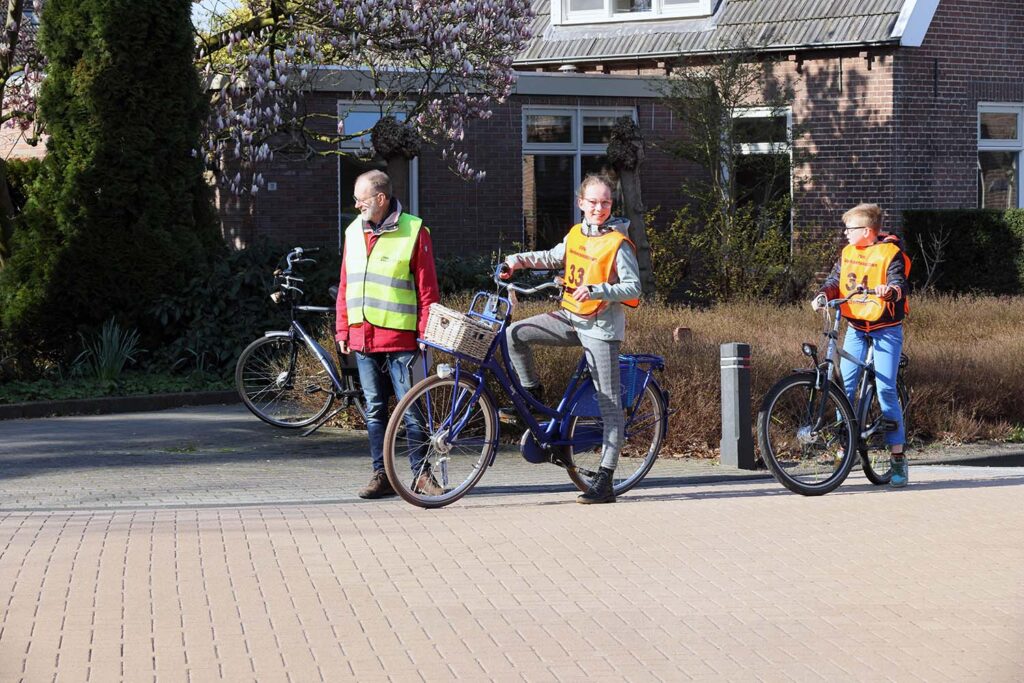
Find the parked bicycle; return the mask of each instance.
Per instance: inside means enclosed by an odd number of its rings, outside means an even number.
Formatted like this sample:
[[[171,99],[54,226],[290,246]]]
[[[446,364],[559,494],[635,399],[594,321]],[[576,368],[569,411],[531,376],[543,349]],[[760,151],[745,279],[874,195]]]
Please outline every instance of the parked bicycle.
[[[804,343],[801,351],[813,361],[810,368],[798,369],[775,384],[763,400],[757,420],[758,441],[762,458],[776,479],[789,490],[808,496],[825,494],[835,489],[845,480],[859,455],[865,475],[875,485],[887,484],[891,478],[890,455],[884,439],[885,432],[896,430],[896,423],[882,416],[877,397],[872,347],[863,361],[838,348],[839,330],[842,319],[838,310],[842,304],[864,294],[862,287],[848,297],[829,301],[822,307],[824,327],[823,335],[827,340],[825,356],[820,361],[816,344]],[[847,396],[841,381],[836,379],[837,355],[856,364],[862,369],[853,405]],[[910,398],[904,376],[909,358],[901,353],[897,381],[897,394],[905,422]],[[865,295],[860,301],[869,301]]]
[[[477,292],[466,315],[433,303],[422,343],[454,355],[455,363],[438,365],[434,374],[415,384],[397,405],[385,433],[384,458],[387,475],[402,499],[423,508],[436,508],[455,502],[472,490],[495,459],[500,429],[495,397],[488,385],[489,379],[509,397],[525,429],[520,442],[521,455],[530,463],[551,463],[565,468],[571,481],[582,491],[587,491],[600,466],[603,431],[594,385],[585,358],[580,359],[556,408],[545,406],[524,390],[516,373],[510,369],[505,331],[511,321],[512,305],[501,289],[526,295],[552,289],[561,291],[561,283],[550,282],[534,287],[526,287],[499,279],[504,266],[500,264],[493,275],[499,293]],[[613,484],[616,496],[633,488],[652,468],[666,433],[669,398],[652,374],[665,368],[663,357],[647,354],[621,355],[622,403],[625,414],[625,438]],[[413,485],[425,472],[434,476],[443,492],[436,496],[423,493]]]
[[[297,318],[299,313],[334,314],[334,307],[301,305],[303,280],[295,271],[296,266],[316,263],[307,256],[320,250],[295,247],[284,257],[285,267],[274,270],[275,290],[270,297],[275,304],[290,306],[290,325],[287,331],[269,331],[246,347],[236,363],[235,384],[243,403],[258,418],[276,427],[289,428],[311,427],[303,434],[309,435],[342,410],[355,405],[360,415],[365,415],[355,362],[345,355],[341,356],[341,368],[336,365],[332,356],[314,339]],[[329,412],[336,399],[340,404],[333,412]]]

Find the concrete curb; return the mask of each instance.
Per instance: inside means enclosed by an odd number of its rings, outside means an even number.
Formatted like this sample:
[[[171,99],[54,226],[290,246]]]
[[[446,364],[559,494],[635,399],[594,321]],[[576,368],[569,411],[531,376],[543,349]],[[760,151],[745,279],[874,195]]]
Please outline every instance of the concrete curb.
[[[221,390],[145,395],[102,397],[56,401],[40,401],[0,405],[0,420],[88,414],[104,414],[153,411],[187,406],[240,403],[240,398],[235,390]]]

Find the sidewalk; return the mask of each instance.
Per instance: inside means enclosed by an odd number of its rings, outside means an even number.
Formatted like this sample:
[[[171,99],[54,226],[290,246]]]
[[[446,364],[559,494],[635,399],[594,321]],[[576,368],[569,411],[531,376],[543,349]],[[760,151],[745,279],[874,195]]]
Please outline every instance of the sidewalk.
[[[901,492],[871,486],[857,472],[833,494],[810,499],[788,493],[764,474],[728,471],[705,461],[659,461],[645,485],[611,506],[578,506],[564,472],[553,466],[529,465],[511,451],[503,452],[476,491],[447,509],[426,512],[395,499],[362,502],[353,495],[369,475],[364,434],[337,432],[305,438],[264,425],[237,406],[122,415],[9,421],[0,424],[0,592],[0,681],[74,681],[677,680],[1020,680],[1024,674],[1024,505],[1024,468],[912,465],[912,485]],[[1019,446],[977,451],[963,448],[921,455],[949,461],[994,454],[1005,462],[1020,456]]]

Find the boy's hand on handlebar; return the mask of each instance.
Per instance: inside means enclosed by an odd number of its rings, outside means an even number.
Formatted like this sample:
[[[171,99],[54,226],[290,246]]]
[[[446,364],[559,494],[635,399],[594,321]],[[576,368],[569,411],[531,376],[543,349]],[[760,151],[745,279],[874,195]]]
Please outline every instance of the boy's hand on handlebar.
[[[881,298],[886,298],[889,293],[893,291],[893,287],[887,284],[881,284],[874,287],[873,293],[877,296]]]
[[[819,293],[811,302],[811,306],[812,310],[816,312],[827,304],[827,298],[824,293]]]

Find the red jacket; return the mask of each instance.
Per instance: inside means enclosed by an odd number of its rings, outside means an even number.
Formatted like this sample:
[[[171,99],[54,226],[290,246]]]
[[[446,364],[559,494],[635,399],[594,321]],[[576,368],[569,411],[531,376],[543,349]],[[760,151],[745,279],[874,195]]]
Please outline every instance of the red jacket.
[[[416,350],[417,346],[416,338],[424,334],[430,304],[440,301],[432,244],[429,231],[420,229],[410,265],[416,288],[418,303],[417,332],[379,327],[367,322],[360,323],[350,327],[348,322],[346,298],[346,262],[343,255],[336,307],[336,341],[347,341],[352,350],[367,353]],[[378,235],[364,227],[368,256],[377,242]]]

